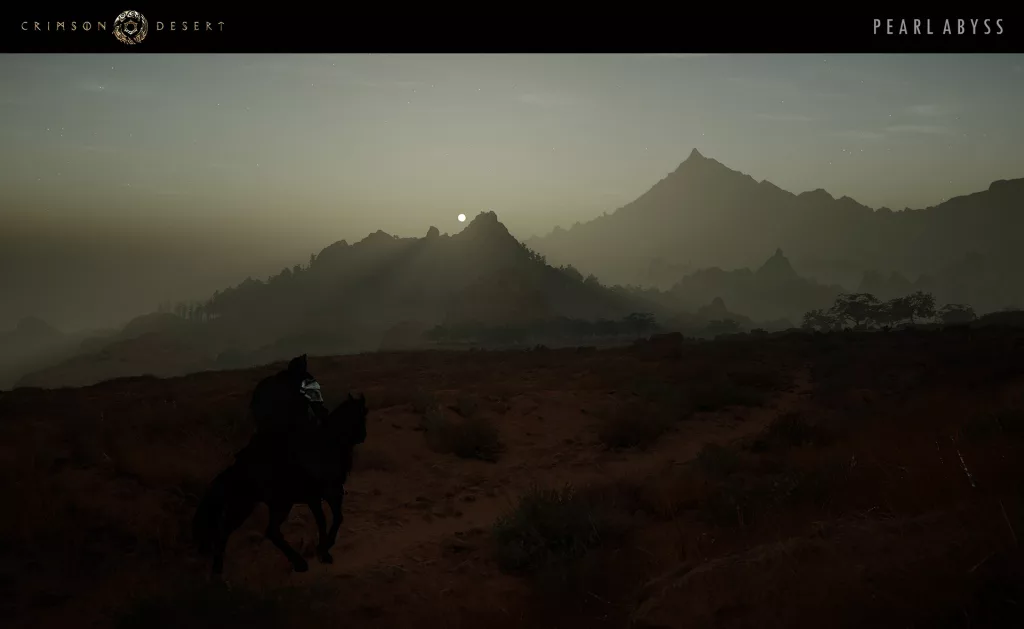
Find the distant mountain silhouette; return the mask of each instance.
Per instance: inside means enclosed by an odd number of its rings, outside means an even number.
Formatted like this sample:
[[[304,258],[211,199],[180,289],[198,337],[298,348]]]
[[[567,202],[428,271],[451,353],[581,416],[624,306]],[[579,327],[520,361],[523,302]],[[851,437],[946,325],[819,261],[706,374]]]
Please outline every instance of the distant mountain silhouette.
[[[60,345],[65,341],[65,335],[45,321],[36,317],[25,317],[19,321],[14,329],[4,332],[0,332],[0,351],[7,360],[39,353]]]
[[[773,321],[782,319],[799,321],[803,314],[810,310],[829,307],[839,293],[843,292],[843,287],[836,285],[825,285],[798,275],[780,248],[772,256],[754,271],[745,268],[728,271],[715,267],[700,270],[685,276],[666,292],[666,303],[676,308],[691,311],[720,299],[738,312],[759,321]]]
[[[882,270],[909,278],[937,274],[939,270],[972,253],[982,254],[1003,271],[1012,270],[1018,289],[1017,300],[1024,289],[1024,250],[1019,245],[1019,234],[1024,232],[1024,179],[994,181],[987,190],[949,200],[932,208],[894,212],[886,208],[874,210],[847,197],[837,199],[821,188],[795,195],[767,181],[758,181],[694,150],[675,170],[634,201],[609,214],[525,242],[555,264],[570,263],[610,284],[643,284],[652,280],[651,268],[685,264],[695,268],[751,268],[771,252],[781,247],[801,272],[829,283],[855,284],[865,271]],[[655,280],[665,287],[673,282],[663,275]]]
[[[679,332],[687,336],[702,338],[713,338],[721,334],[725,334],[750,331],[756,326],[750,317],[732,311],[721,297],[716,297],[708,303],[697,308],[695,312],[680,312],[667,318],[664,324],[665,329],[670,331]],[[788,325],[783,327],[792,327]]]
[[[425,340],[421,334],[435,325],[520,326],[561,317],[588,319],[619,319],[633,312],[650,312],[657,307],[641,297],[609,289],[569,269],[555,269],[511,235],[494,212],[482,212],[456,235],[442,234],[433,226],[423,238],[400,238],[378,230],[357,243],[336,242],[310,258],[309,265],[287,268],[265,281],[249,279],[177,314],[157,313],[138,317],[101,347],[90,345],[85,355],[25,377],[21,384],[64,381],[80,384],[99,373],[107,378],[148,373],[167,375],[167,370],[233,367],[270,362],[299,353],[326,354],[419,347]],[[158,354],[169,367],[164,368],[147,358]]]
[[[777,249],[771,258],[770,258],[759,268],[755,274],[757,282],[766,284],[775,285],[789,282],[800,279],[790,262],[781,249]]]
[[[544,260],[515,239],[493,212],[481,212],[458,234],[448,236],[432,227],[424,238],[398,238],[379,231],[352,245],[337,243],[322,250],[307,268],[272,278],[267,284],[247,287],[253,299],[267,304],[234,307],[235,291],[230,289],[213,298],[212,307],[221,318],[253,320],[253,309],[279,304],[272,319],[264,317],[268,326],[284,325],[289,328],[362,330],[352,340],[373,338],[374,347],[384,332],[403,320],[430,323],[471,318],[496,324],[549,316],[620,316],[631,311],[630,301],[597,285],[586,285],[567,274],[546,265]]]
[[[25,372],[72,355],[81,339],[79,335],[67,335],[39,317],[26,317],[21,319],[13,330],[0,332],[0,388],[6,388],[14,384],[18,376]]]

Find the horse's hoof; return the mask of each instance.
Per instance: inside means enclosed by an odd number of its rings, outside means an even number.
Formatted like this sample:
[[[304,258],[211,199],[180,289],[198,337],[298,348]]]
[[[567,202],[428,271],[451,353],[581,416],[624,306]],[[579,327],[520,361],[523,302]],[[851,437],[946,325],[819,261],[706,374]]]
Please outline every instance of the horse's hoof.
[[[329,564],[333,563],[333,558],[329,551],[325,551],[319,554],[320,563]]]
[[[294,570],[296,572],[307,572],[309,568],[308,563],[304,560],[301,559],[293,564]]]

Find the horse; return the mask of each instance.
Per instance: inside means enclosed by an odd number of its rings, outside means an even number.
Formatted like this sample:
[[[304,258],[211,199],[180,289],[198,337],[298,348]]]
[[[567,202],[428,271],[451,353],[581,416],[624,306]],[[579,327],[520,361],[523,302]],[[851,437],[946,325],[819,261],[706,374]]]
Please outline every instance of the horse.
[[[364,396],[349,395],[301,443],[297,457],[282,457],[280,450],[274,443],[275,437],[256,434],[247,446],[237,453],[234,463],[213,478],[193,517],[193,540],[202,555],[212,555],[212,576],[222,575],[225,550],[229,537],[251,514],[259,503],[268,506],[269,518],[265,535],[289,560],[295,572],[307,572],[309,563],[283,538],[280,527],[296,504],[307,504],[313,514],[318,530],[317,557],[321,563],[332,564],[331,550],[343,519],[342,513],[344,485],[352,468],[354,446],[365,442],[367,408]],[[327,530],[322,501],[327,502],[332,514],[331,528]]]

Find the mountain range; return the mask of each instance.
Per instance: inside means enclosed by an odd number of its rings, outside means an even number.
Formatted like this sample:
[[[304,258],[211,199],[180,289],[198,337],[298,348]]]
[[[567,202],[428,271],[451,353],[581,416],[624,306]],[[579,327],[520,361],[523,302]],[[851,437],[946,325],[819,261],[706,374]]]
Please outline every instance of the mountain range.
[[[337,241],[301,263],[263,280],[251,278],[215,293],[203,302],[138,317],[119,331],[87,339],[65,337],[34,319],[0,338],[0,350],[60,346],[59,354],[49,350],[50,367],[22,361],[22,386],[80,385],[114,377],[148,373],[165,376],[206,369],[264,364],[301,353],[324,354],[419,348],[429,345],[430,329],[462,330],[488,327],[508,330],[543,324],[585,335],[586,321],[603,322],[594,329],[609,330],[607,322],[650,312],[663,327],[701,335],[708,329],[784,329],[798,324],[805,311],[828,307],[839,293],[853,289],[886,299],[917,290],[933,292],[938,303],[968,303],[981,313],[1024,303],[1024,258],[1017,243],[1024,230],[1024,179],[994,182],[987,190],[922,210],[873,210],[846,197],[836,199],[821,189],[796,195],[731,169],[694,151],[677,169],[632,203],[600,218],[521,243],[512,236],[492,211],[478,214],[459,234],[442,234],[433,226],[423,237],[398,237],[378,230],[357,242]]]
[[[778,248],[783,249],[800,273],[827,283],[855,287],[866,272],[912,277],[984,273],[968,296],[979,310],[1000,308],[1024,299],[1024,249],[1018,244],[1024,229],[1024,179],[994,181],[986,190],[948,200],[940,205],[919,210],[872,209],[848,197],[835,198],[823,189],[795,194],[730,168],[694,149],[684,162],[633,202],[600,217],[524,241],[555,264],[572,264],[585,273],[593,273],[605,283],[672,286],[683,272],[710,267],[739,268],[756,266]]]
[[[285,269],[265,281],[249,278],[177,313],[155,313],[138,317],[112,337],[91,342],[87,351],[57,365],[30,374],[19,380],[22,386],[49,386],[55,383],[81,384],[107,378],[144,373],[161,376],[192,370],[262,364],[301,353],[332,354],[421,347],[425,342],[424,331],[435,325],[522,326],[555,319],[621,319],[633,312],[658,310],[660,306],[639,296],[612,290],[567,268],[554,268],[512,236],[493,212],[482,212],[456,235],[442,234],[433,226],[424,237],[401,238],[378,230],[357,243],[336,242],[311,257],[308,264]]]

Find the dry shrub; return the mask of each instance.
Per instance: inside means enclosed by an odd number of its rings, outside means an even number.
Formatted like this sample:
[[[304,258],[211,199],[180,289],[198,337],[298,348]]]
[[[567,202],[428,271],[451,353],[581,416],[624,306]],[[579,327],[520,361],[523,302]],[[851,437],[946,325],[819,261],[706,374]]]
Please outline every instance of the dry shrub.
[[[736,386],[746,389],[753,389],[765,391],[777,391],[788,387],[792,381],[791,377],[776,366],[768,364],[755,364],[742,366],[729,370],[729,378]]]
[[[497,461],[504,449],[498,429],[492,422],[481,416],[456,421],[450,420],[439,408],[433,408],[426,413],[423,420],[423,426],[429,447],[437,452],[453,454],[459,458],[480,460],[490,462]]]
[[[373,410],[385,409],[408,404],[414,405],[417,399],[415,393],[403,388],[382,388],[366,391],[366,396],[368,407]]]
[[[415,390],[411,396],[411,403],[412,409],[416,414],[425,415],[429,410],[438,408],[438,402],[436,396],[430,392],[422,390]]]
[[[618,408],[600,423],[598,436],[601,442],[607,447],[612,449],[639,448],[646,448],[652,445],[666,432],[672,427],[672,422],[663,414],[645,404],[629,404]]]
[[[694,412],[712,412],[733,406],[746,407],[756,407],[764,404],[767,397],[767,392],[754,387],[740,385],[726,376],[719,376],[700,382],[694,383],[688,392],[688,397],[690,406]]]
[[[771,450],[783,450],[787,448],[808,445],[822,446],[831,442],[833,435],[824,425],[807,420],[800,412],[787,412],[775,418],[765,431],[753,442],[751,449],[756,452],[763,452]]]
[[[816,509],[826,504],[849,471],[843,462],[826,457],[799,461],[786,458],[768,458],[735,445],[707,444],[693,461],[673,471],[658,475],[633,488],[632,494],[633,508],[658,520],[667,521],[690,518],[709,526],[721,528],[747,527],[774,512],[805,508]]]
[[[452,408],[461,416],[467,419],[472,419],[476,417],[480,410],[480,402],[477,397],[467,394],[460,394],[457,399],[456,405]]]
[[[521,496],[514,508],[495,522],[492,532],[498,566],[508,573],[530,576],[546,584],[564,583],[591,551],[623,538],[630,530],[630,523],[616,492],[608,489],[586,488],[582,491],[570,485],[555,489],[533,487]]]

